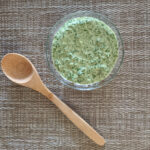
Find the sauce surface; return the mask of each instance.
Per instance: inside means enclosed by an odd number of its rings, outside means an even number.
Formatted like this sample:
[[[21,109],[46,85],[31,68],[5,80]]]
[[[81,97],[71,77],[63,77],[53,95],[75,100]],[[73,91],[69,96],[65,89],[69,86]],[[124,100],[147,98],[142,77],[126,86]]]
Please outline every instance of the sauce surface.
[[[113,68],[118,57],[118,44],[116,36],[112,29],[102,21],[92,17],[78,17],[67,21],[56,33],[53,40],[52,45],[52,60],[57,71],[66,79],[74,83],[83,84],[89,84],[93,83],[98,82],[104,79],[109,75]]]

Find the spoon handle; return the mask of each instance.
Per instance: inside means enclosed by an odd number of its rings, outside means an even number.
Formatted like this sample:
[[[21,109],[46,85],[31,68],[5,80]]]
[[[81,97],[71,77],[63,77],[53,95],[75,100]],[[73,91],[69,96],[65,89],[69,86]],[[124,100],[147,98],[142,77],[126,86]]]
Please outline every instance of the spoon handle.
[[[40,91],[43,95],[44,95],[56,105],[68,118],[69,119],[86,135],[96,143],[101,146],[102,146],[106,143],[105,142],[104,138],[95,131],[91,126],[76,113],[68,106],[64,103],[46,87],[44,87],[44,90]]]

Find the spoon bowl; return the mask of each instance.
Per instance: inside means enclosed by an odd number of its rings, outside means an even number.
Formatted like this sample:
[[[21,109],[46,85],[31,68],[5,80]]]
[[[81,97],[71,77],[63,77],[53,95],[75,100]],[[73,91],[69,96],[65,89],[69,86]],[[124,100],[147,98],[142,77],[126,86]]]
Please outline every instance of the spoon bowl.
[[[8,78],[14,82],[19,83],[17,84],[21,83],[25,83],[28,82],[31,78],[33,74],[33,68],[31,62],[24,57],[24,56],[14,53],[10,54],[8,54],[4,56],[1,63],[2,69],[3,71]]]

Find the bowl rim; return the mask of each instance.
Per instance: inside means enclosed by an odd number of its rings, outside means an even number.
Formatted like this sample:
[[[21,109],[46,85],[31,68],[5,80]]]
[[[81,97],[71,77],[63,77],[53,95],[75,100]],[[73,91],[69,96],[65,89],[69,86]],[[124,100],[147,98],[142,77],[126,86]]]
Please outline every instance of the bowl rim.
[[[123,41],[122,39],[119,31],[113,23],[106,17],[100,13],[98,13],[91,11],[78,11],[66,15],[56,22],[54,26],[50,29],[45,45],[45,48],[46,58],[49,70],[51,71],[58,81],[67,86],[74,89],[84,91],[94,90],[95,89],[100,88],[112,81],[117,74],[123,62],[124,56],[124,52]],[[53,64],[51,52],[52,52],[52,45],[53,39],[56,33],[65,22],[73,18],[80,17],[84,17],[93,17],[98,19],[102,21],[106,24],[112,29],[116,36],[118,43],[118,49],[119,55],[114,67],[113,68],[112,70],[105,79],[95,83],[87,84],[82,84],[74,83],[66,79],[62,76],[60,74],[55,68],[54,64]]]

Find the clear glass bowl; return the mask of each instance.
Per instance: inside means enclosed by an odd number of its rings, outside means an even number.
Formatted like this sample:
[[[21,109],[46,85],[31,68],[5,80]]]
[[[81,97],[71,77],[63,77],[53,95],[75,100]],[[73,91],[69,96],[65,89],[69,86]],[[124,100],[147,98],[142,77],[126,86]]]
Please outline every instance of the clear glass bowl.
[[[91,90],[102,87],[103,86],[110,82],[116,75],[119,70],[121,65],[123,61],[124,53],[123,42],[121,38],[120,34],[118,30],[110,20],[109,20],[105,17],[99,13],[97,13],[89,11],[77,11],[79,12],[72,13],[67,15],[56,23],[52,28],[50,31],[46,44],[46,49],[45,47],[46,53],[46,55],[48,66],[49,67],[51,72],[53,72],[53,74],[59,81],[65,85],[66,85],[74,89],[81,90]],[[70,81],[65,79],[65,78],[61,76],[59,72],[56,70],[52,60],[52,53],[51,55],[52,50],[52,46],[53,38],[56,32],[63,26],[65,22],[73,18],[77,17],[81,17],[84,16],[93,17],[103,21],[105,23],[113,30],[116,35],[118,42],[118,48],[119,53],[118,58],[114,67],[110,74],[103,80],[95,83],[89,84],[82,84],[74,83]]]

